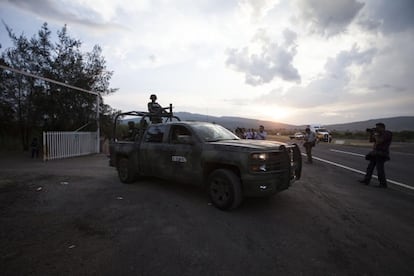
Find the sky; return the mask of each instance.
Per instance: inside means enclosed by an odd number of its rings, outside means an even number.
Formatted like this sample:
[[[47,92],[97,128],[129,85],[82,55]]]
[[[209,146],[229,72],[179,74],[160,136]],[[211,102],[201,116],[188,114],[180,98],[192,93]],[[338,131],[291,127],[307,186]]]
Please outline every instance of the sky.
[[[30,38],[38,32],[45,21],[54,34],[66,24],[69,36],[81,40],[83,52],[91,52],[95,44],[101,46],[108,70],[115,72],[110,83],[111,88],[118,88],[117,92],[104,98],[105,103],[118,110],[127,111],[133,110],[146,111],[150,94],[157,94],[160,105],[167,106],[172,103],[175,111],[197,113],[212,116],[235,116],[293,124],[332,124],[401,116],[414,116],[414,0],[169,0],[0,0],[0,41],[3,50],[10,46],[4,22],[18,35],[23,34]]]

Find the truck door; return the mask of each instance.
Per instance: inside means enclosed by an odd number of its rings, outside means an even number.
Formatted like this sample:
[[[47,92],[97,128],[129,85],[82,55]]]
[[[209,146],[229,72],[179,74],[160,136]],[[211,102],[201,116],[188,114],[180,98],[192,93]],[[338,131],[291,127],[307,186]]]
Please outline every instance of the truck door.
[[[188,127],[183,125],[178,124],[176,125],[171,125],[168,138],[168,146],[169,148],[166,163],[169,163],[170,171],[169,169],[170,179],[189,183],[198,182],[202,175],[200,159],[201,150],[200,145],[197,141],[196,138]]]
[[[141,145],[139,160],[141,171],[144,175],[156,176],[163,177],[163,178],[168,177],[169,174],[165,165],[165,161],[168,148],[166,148],[167,144],[163,142],[166,126],[162,125],[155,124],[149,126],[143,138]]]

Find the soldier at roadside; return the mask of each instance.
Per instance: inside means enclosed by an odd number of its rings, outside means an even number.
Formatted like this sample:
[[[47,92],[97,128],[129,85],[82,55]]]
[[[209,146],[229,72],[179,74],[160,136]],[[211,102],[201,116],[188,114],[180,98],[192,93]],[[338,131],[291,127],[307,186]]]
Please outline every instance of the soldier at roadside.
[[[312,148],[315,146],[316,142],[316,135],[313,131],[312,132],[308,126],[305,131],[304,142],[303,146],[305,147],[307,158],[308,163],[313,163],[312,154]]]

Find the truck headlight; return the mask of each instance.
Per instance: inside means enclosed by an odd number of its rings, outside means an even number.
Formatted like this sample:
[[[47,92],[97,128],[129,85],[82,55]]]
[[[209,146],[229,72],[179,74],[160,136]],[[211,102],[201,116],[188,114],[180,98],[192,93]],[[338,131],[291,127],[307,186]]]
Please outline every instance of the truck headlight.
[[[257,161],[258,160],[264,161],[267,160],[268,157],[266,153],[253,153],[251,156],[252,159]]]
[[[269,157],[267,153],[254,153],[252,154],[251,155],[251,171],[256,172],[266,172],[267,170],[266,161]]]

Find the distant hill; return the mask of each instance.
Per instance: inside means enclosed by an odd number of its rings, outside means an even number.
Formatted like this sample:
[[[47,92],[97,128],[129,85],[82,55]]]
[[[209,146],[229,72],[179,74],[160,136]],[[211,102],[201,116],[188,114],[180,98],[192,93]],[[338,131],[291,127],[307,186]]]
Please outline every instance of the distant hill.
[[[307,125],[293,125],[270,121],[245,118],[239,117],[223,116],[219,117],[185,112],[175,112],[174,115],[178,116],[181,120],[198,121],[214,122],[232,130],[236,129],[237,127],[258,129],[261,124],[267,129],[281,129],[294,130],[299,129],[303,130]],[[375,127],[376,122],[383,122],[386,126],[386,128],[392,131],[401,131],[405,130],[414,131],[414,116],[407,116],[405,117],[399,117],[376,119],[340,124],[323,125],[329,130],[344,131],[364,131],[365,129]],[[139,122],[139,119],[128,119],[134,121]]]
[[[414,116],[407,116],[405,117],[400,117],[386,118],[374,119],[363,121],[340,124],[326,125],[324,126],[330,130],[343,131],[363,131],[367,129],[365,128],[370,128],[375,127],[375,123],[381,122],[385,124],[387,129],[394,131],[404,131],[402,130],[414,131]]]
[[[299,127],[297,126],[282,123],[262,120],[251,119],[238,117],[224,116],[218,117],[199,114],[195,114],[186,112],[175,112],[174,114],[178,116],[181,120],[200,121],[214,122],[232,130],[236,129],[237,127],[258,129],[261,124],[267,129],[295,129]]]
[[[214,122],[230,129],[234,129],[238,127],[249,128],[258,128],[258,126],[263,125],[267,129],[287,129],[291,130],[296,129],[304,129],[307,125],[293,125],[276,122],[238,117],[232,117],[226,116],[218,117],[199,114],[195,114],[186,112],[176,112],[175,114],[183,120],[203,121]],[[403,117],[383,118],[340,124],[323,125],[329,130],[344,131],[363,131],[367,128],[375,127],[375,123],[382,122],[385,124],[387,129],[394,131],[401,131],[405,130],[414,131],[414,116],[407,116]]]

